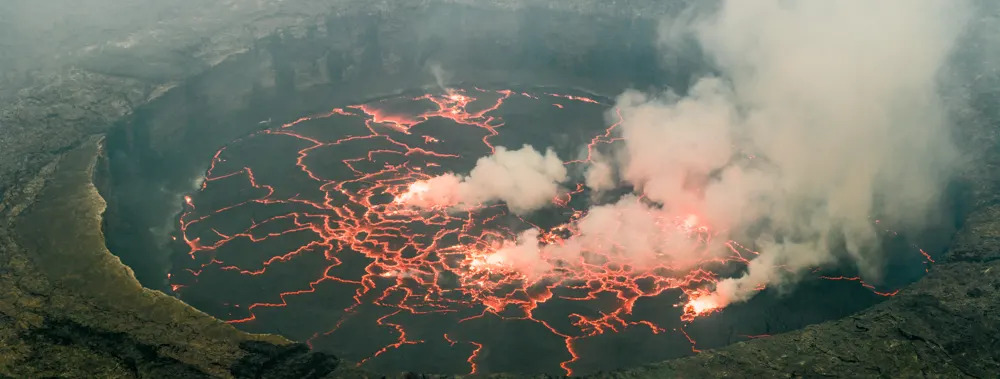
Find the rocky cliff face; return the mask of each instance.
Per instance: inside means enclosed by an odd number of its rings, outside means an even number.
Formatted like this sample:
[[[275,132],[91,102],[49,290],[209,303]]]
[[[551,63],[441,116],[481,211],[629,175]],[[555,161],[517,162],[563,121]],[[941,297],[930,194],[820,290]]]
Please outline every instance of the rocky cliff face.
[[[4,17],[25,8],[27,1],[15,0],[0,5],[0,34],[18,36],[16,41],[4,40],[0,62],[0,184],[0,375],[31,377],[62,375],[88,377],[282,377],[365,376],[332,357],[313,353],[279,337],[244,334],[162,293],[142,288],[131,271],[106,249],[101,223],[106,204],[92,183],[106,134],[156,100],[163,107],[209,107],[219,112],[245,109],[253,101],[269,101],[289,93],[323,94],[328,102],[374,77],[387,78],[384,87],[364,88],[363,95],[431,83],[424,67],[436,60],[458,76],[559,80],[610,92],[633,83],[669,85],[674,77],[668,69],[657,74],[640,63],[655,56],[650,45],[628,46],[629,55],[616,55],[596,41],[608,31],[600,27],[629,20],[637,33],[652,30],[656,15],[674,11],[682,2],[569,0],[421,1],[188,1],[182,8],[144,1],[131,11],[108,7],[109,0],[47,2],[48,11],[29,15],[35,22],[29,30]],[[999,44],[988,38],[968,41],[965,62],[976,77],[954,91],[963,106],[957,115],[968,127],[963,137],[974,160],[965,176],[973,190],[972,212],[946,261],[937,263],[927,276],[892,300],[848,318],[675,361],[606,375],[615,377],[714,376],[817,376],[822,375],[987,377],[1000,370],[1000,298],[1000,268],[996,260],[1000,246],[997,132],[1000,76],[986,51]],[[140,131],[121,127],[108,138],[132,139],[132,149],[160,153],[140,159],[172,159],[170,146],[190,142],[181,112],[176,119],[153,120]],[[482,19],[457,17],[457,8],[468,15],[488,11],[494,19],[476,34],[453,38],[454,28],[417,28],[412,13],[443,20],[419,25],[460,25]],[[980,29],[995,30],[996,11],[981,12]],[[214,80],[228,84],[227,93],[216,93],[195,83]],[[216,130],[218,140],[245,132],[235,127]],[[506,56],[489,55],[498,45],[514,53]],[[417,29],[419,45],[404,42]],[[580,78],[599,77],[607,81],[589,83]],[[468,66],[489,69],[464,73]],[[546,19],[559,27],[538,26]],[[605,66],[580,64],[597,60]]]

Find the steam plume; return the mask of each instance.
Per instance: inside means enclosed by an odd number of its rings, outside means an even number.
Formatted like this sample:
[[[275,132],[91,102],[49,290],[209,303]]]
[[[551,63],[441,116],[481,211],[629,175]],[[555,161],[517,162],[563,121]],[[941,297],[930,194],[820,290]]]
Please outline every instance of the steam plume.
[[[504,201],[512,212],[522,214],[542,207],[550,203],[560,190],[560,183],[567,179],[567,172],[562,162],[554,152],[550,149],[543,155],[527,144],[520,149],[514,150],[498,147],[493,155],[479,159],[467,177],[450,173],[412,184],[408,191],[398,197],[397,202],[418,208],[447,207],[461,209],[493,201]]]
[[[718,306],[752,297],[761,286],[783,284],[806,268],[835,262],[844,251],[864,276],[878,279],[882,262],[873,219],[877,217],[903,227],[919,226],[934,207],[957,157],[944,117],[935,81],[964,20],[964,8],[956,2],[927,0],[866,3],[843,1],[724,1],[715,14],[702,19],[665,23],[662,36],[666,46],[692,35],[717,66],[720,76],[699,79],[685,97],[669,93],[652,97],[629,91],[618,98],[618,105],[626,118],[621,130],[625,140],[620,169],[625,179],[670,212],[694,212],[733,237],[753,239],[760,253],[744,275],[719,282],[713,295]]]
[[[559,244],[539,246],[538,231],[528,231],[499,250],[497,261],[532,270],[593,258],[593,253],[638,267],[667,264],[679,268],[706,252],[690,239],[692,229],[706,223],[722,233],[716,240],[730,238],[753,242],[760,253],[748,266],[746,274],[719,282],[710,297],[718,307],[752,297],[762,287],[792,282],[804,269],[847,259],[868,279],[877,279],[883,262],[873,220],[878,218],[902,228],[919,227],[933,211],[958,157],[937,89],[937,77],[968,15],[963,2],[947,0],[825,1],[756,1],[726,0],[709,16],[674,20],[664,23],[661,35],[665,47],[692,37],[716,66],[717,74],[699,79],[684,93],[647,94],[628,90],[616,100],[623,119],[619,132],[624,141],[611,158],[596,158],[585,173],[586,185],[597,192],[616,186],[615,177],[634,187],[644,200],[629,195],[615,203],[594,207],[574,225],[576,234]],[[498,150],[495,156],[481,159],[469,177],[445,176],[427,180],[425,193],[411,195],[410,204],[466,204],[500,199],[521,213],[546,205],[567,175],[550,150],[544,158],[527,146],[519,151]]]
[[[711,106],[720,106],[714,102],[725,98],[740,113],[726,126],[733,140],[715,139],[717,151],[730,144],[760,159],[715,166],[715,174],[704,187],[700,208],[712,222],[735,221],[734,227],[746,228],[766,221],[765,229],[755,236],[761,255],[750,264],[745,275],[718,283],[717,294],[722,303],[745,300],[755,293],[757,286],[779,284],[807,268],[837,260],[836,251],[845,251],[864,276],[878,278],[882,264],[873,217],[906,227],[919,226],[933,210],[957,158],[937,88],[936,78],[965,21],[966,11],[961,1],[892,1],[875,2],[725,1],[716,15],[673,30],[690,30],[727,79],[728,87],[711,85],[706,96],[699,86],[716,79],[703,79],[696,87],[693,99]],[[695,176],[706,166],[688,164]],[[645,162],[646,154],[628,162]],[[681,102],[666,109],[681,110]],[[703,128],[704,122],[689,128]],[[671,198],[659,198],[667,204]]]
[[[429,64],[428,68],[433,76],[438,87],[442,90],[446,92],[450,90],[446,87],[448,81],[450,81],[451,77],[449,73],[445,71],[441,64],[436,62]]]
[[[596,193],[598,193],[612,189],[618,184],[615,181],[613,168],[610,162],[607,161],[606,158],[598,153],[594,153],[590,163],[585,172],[585,185]]]

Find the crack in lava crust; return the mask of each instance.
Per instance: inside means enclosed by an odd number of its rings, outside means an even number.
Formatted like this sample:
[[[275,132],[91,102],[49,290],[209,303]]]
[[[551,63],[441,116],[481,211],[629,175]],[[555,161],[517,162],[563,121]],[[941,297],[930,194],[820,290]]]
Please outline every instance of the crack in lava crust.
[[[335,317],[306,312],[295,314],[295,321],[265,330],[301,336],[313,346],[354,339],[340,335],[358,327],[357,314],[375,314],[373,327],[386,333],[368,339],[390,341],[361,348],[355,360],[363,364],[408,345],[438,345],[463,354],[467,373],[480,373],[491,346],[463,326],[479,320],[532,323],[562,342],[564,353],[553,363],[570,376],[581,357],[577,349],[579,341],[603,334],[636,329],[656,334],[673,333],[689,341],[692,351],[699,351],[683,326],[720,309],[704,297],[721,272],[748,263],[756,253],[734,241],[716,241],[709,226],[693,224],[691,219],[662,221],[704,244],[724,244],[732,254],[677,267],[665,263],[643,271],[609,259],[596,263],[590,260],[534,278],[488,262],[488,256],[527,227],[541,227],[543,241],[554,244],[576,233],[571,222],[582,217],[588,201],[582,184],[555,197],[547,221],[514,216],[502,205],[483,205],[461,213],[407,209],[392,201],[415,182],[451,171],[468,170],[468,160],[489,154],[505,126],[499,110],[507,103],[542,103],[549,112],[569,112],[586,108],[599,115],[611,108],[606,101],[593,96],[536,91],[486,90],[477,88],[386,99],[332,110],[242,137],[216,152],[199,190],[184,197],[185,210],[179,219],[179,239],[186,253],[168,276],[174,291],[193,304],[201,301],[217,315],[232,315],[228,322],[248,327],[293,303],[314,297],[313,307],[338,309]],[[632,313],[640,298],[664,302],[662,294],[678,300],[679,327],[664,327],[661,320],[644,319]],[[619,119],[582,141],[590,154],[615,144]],[[538,311],[548,302],[588,304],[579,311]],[[435,326],[411,327],[405,318],[437,317]],[[587,164],[591,156],[564,163],[568,166]],[[224,285],[228,281],[258,284],[242,286]],[[246,280],[271,276],[265,284]],[[860,278],[828,277],[856,282]]]

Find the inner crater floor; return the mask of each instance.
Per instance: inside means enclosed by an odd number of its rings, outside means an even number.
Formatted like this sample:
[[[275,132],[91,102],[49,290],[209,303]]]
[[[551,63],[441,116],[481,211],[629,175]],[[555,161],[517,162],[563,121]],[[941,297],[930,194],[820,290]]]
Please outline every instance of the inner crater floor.
[[[546,209],[527,216],[512,215],[503,204],[485,204],[465,212],[419,211],[402,207],[394,200],[414,182],[449,172],[467,173],[478,159],[501,147],[554,146],[572,175],[579,175],[591,152],[610,152],[618,138],[614,130],[620,121],[609,99],[577,90],[527,87],[506,89],[465,87],[395,95],[288,121],[261,120],[258,131],[228,143],[214,154],[196,190],[186,195],[178,229],[166,242],[175,252],[168,280],[175,295],[197,308],[252,332],[278,333],[380,372],[406,371],[449,374],[501,372],[563,374],[583,374],[655,362],[844,316],[892,295],[901,282],[875,287],[845,272],[815,271],[795,293],[781,294],[767,290],[752,301],[696,318],[698,311],[682,306],[687,295],[743,268],[754,253],[753,247],[723,241],[733,254],[723,259],[707,259],[683,270],[666,264],[643,270],[608,259],[585,262],[582,269],[559,270],[538,279],[488,264],[486,257],[503,242],[515,239],[519,231],[539,226],[552,241],[574,233],[568,227],[594,199],[581,184],[573,184]],[[899,247],[899,265],[922,270],[933,258],[889,231],[885,242]],[[693,238],[709,243],[714,232],[687,219],[673,221]]]

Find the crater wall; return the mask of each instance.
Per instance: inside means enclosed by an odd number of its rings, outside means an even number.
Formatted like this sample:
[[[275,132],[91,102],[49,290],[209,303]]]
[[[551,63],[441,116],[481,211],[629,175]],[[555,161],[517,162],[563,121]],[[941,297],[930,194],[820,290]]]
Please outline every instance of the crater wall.
[[[0,212],[3,216],[0,238],[0,374],[18,377],[60,374],[143,376],[165,367],[203,376],[263,375],[262,367],[310,367],[317,376],[330,372],[327,359],[281,348],[288,340],[243,334],[166,296],[148,293],[130,278],[132,274],[105,249],[98,228],[104,202],[88,187],[100,136],[107,134],[107,157],[122,154],[143,164],[163,164],[169,180],[137,190],[168,197],[197,172],[196,158],[175,156],[172,147],[185,144],[200,150],[253,128],[260,120],[253,106],[276,101],[295,101],[304,112],[359,98],[335,98],[335,93],[369,96],[434,83],[426,68],[436,61],[458,81],[494,76],[506,82],[539,80],[540,66],[561,68],[543,75],[561,85],[576,85],[610,95],[626,85],[685,85],[685,77],[653,69],[647,61],[613,54],[624,49],[635,57],[652,55],[651,42],[654,19],[683,5],[643,1],[508,1],[386,1],[374,2],[338,1],[257,2],[257,6],[229,12],[233,2],[217,2],[184,8],[156,23],[144,18],[118,21],[114,28],[72,38],[46,38],[23,44],[26,54],[1,56],[6,61],[49,57],[44,63],[5,65],[0,98]],[[993,341],[999,340],[997,260],[998,233],[996,112],[998,73],[981,68],[996,66],[988,47],[996,45],[996,12],[991,8],[979,13],[979,35],[969,41],[963,63],[975,79],[955,90],[970,130],[963,140],[976,162],[964,174],[973,190],[972,212],[946,260],[939,262],[928,276],[892,300],[848,318],[675,361],[612,374],[618,377],[661,377],[665,375],[826,375],[849,372],[896,376],[930,375],[982,377],[1000,369]],[[206,109],[247,122],[213,126],[211,135],[190,132],[193,125],[210,125],[190,116]],[[587,37],[590,30],[607,32],[624,19],[628,27],[617,29],[625,45],[604,46]],[[129,168],[103,161],[97,182],[103,189]],[[457,4],[468,14],[500,9],[505,17],[458,16],[438,8]],[[425,30],[406,22],[411,12],[424,12],[435,23]],[[158,265],[134,267],[144,283],[157,283]],[[116,217],[130,211],[118,197],[106,213],[111,228]],[[166,206],[150,215],[150,226],[176,211]],[[465,40],[446,38],[463,29],[484,31]],[[462,55],[462,49],[489,52],[491,48],[511,55]],[[401,42],[415,30],[420,44]],[[562,29],[542,16],[577,26]],[[377,83],[386,83],[339,91],[362,82]],[[473,62],[488,70],[464,72]],[[61,217],[59,224],[46,225],[45,217]],[[85,199],[76,204],[51,199]],[[481,29],[468,26],[487,19]]]

